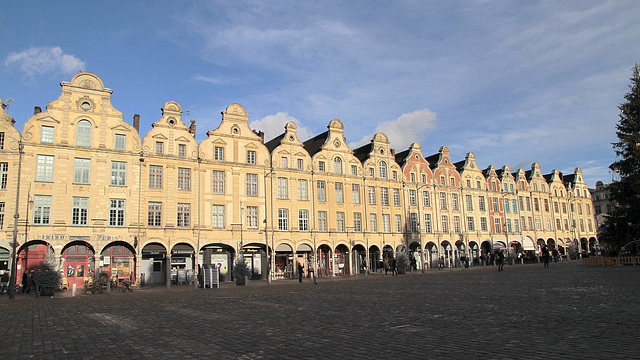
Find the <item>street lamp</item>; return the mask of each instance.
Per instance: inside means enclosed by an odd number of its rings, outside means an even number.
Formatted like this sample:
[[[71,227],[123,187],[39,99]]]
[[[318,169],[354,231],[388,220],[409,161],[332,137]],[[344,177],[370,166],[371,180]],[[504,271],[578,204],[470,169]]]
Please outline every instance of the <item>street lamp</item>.
[[[20,191],[21,169],[22,158],[24,146],[21,140],[18,142],[19,160],[16,193],[16,198],[14,216],[13,233],[11,245],[12,247],[11,269],[9,287],[9,299],[13,299],[15,294],[16,274],[16,253],[18,245],[17,238],[17,229],[19,214],[19,195]],[[26,241],[26,234],[25,236],[25,243]]]

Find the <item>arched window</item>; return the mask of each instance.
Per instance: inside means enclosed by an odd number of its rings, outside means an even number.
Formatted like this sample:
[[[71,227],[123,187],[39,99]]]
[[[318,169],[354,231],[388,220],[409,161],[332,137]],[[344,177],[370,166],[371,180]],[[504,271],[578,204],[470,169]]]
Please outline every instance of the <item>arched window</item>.
[[[76,144],[78,146],[82,146],[89,147],[91,144],[91,124],[88,120],[83,120],[78,123],[77,127]]]
[[[380,161],[379,166],[380,179],[381,178],[386,179],[387,177],[387,165],[385,161]]]
[[[334,160],[334,173],[338,174],[342,174],[342,161],[340,157],[335,157]]]

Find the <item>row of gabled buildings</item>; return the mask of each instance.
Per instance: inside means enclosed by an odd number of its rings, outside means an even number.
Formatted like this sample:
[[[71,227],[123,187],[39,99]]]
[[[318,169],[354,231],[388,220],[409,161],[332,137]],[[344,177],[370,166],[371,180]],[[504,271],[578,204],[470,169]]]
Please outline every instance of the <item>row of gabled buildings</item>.
[[[262,133],[250,128],[245,108],[235,103],[223,111],[220,125],[198,144],[193,120],[188,127],[182,120],[181,106],[172,100],[163,104],[161,117],[142,138],[137,114],[130,125],[111,103],[111,92],[95,74],[84,72],[61,84],[63,93],[42,111],[37,106],[20,133],[4,110],[0,111],[0,261],[0,266],[6,270],[15,232],[17,243],[17,277],[46,258],[62,268],[69,283],[81,286],[84,278],[102,272],[141,283],[190,282],[201,264],[218,267],[223,281],[229,279],[233,259],[242,251],[255,279],[266,278],[269,267],[272,280],[295,276],[297,262],[316,270],[319,276],[351,275],[379,269],[384,259],[407,253],[415,269],[430,268],[442,257],[448,266],[459,266],[461,256],[479,264],[483,256],[499,249],[514,257],[535,257],[544,244],[566,256],[572,248],[589,251],[597,245],[593,205],[580,169],[567,176],[556,170],[544,175],[536,162],[530,170],[488,167],[480,169],[472,152],[462,161],[453,162],[445,145],[434,155],[424,157],[420,143],[396,153],[385,134],[379,133],[364,147],[349,149],[341,120],[330,120],[327,131],[304,142],[298,138],[296,123],[289,122],[281,135],[266,142]]]

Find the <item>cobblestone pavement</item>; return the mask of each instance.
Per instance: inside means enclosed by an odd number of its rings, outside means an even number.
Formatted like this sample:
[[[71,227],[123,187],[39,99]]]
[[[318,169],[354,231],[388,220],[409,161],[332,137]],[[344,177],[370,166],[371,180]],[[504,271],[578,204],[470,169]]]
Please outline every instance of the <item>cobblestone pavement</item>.
[[[191,287],[148,288],[132,293],[69,296],[57,293],[53,298],[19,295],[13,300],[0,296],[0,357],[15,359],[291,359],[329,359],[516,358],[598,358],[603,359],[640,358],[640,267],[585,268],[577,261],[553,263],[548,270],[542,264],[508,266],[500,273],[493,267],[479,267],[463,270],[431,270],[425,274],[359,276],[333,280],[322,278],[316,286],[307,279],[301,284],[296,281],[274,282],[271,286],[258,282],[245,287],[225,284],[219,289],[196,290]]]

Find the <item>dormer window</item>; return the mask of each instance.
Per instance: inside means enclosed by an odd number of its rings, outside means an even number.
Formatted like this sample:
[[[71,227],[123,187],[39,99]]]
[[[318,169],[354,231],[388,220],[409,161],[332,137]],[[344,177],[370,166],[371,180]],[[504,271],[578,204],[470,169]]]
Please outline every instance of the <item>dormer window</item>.
[[[323,161],[319,161],[318,166],[318,170],[321,172],[325,172],[325,162]]]
[[[186,145],[184,144],[178,144],[178,156],[185,157],[186,155]]]
[[[158,154],[163,154],[164,152],[164,143],[157,140],[155,148],[155,153]]]
[[[342,159],[339,157],[335,157],[334,160],[334,173],[337,174],[342,174]]]
[[[114,149],[117,150],[126,150],[126,135],[122,134],[115,134],[114,137]]]
[[[387,165],[385,161],[380,161],[379,165],[380,177],[380,178],[387,179]]]
[[[446,185],[445,180],[445,176],[440,176],[440,182],[442,185]]]
[[[44,124],[41,128],[41,142],[44,143],[53,143],[54,133],[54,127],[50,126],[46,126]]]

